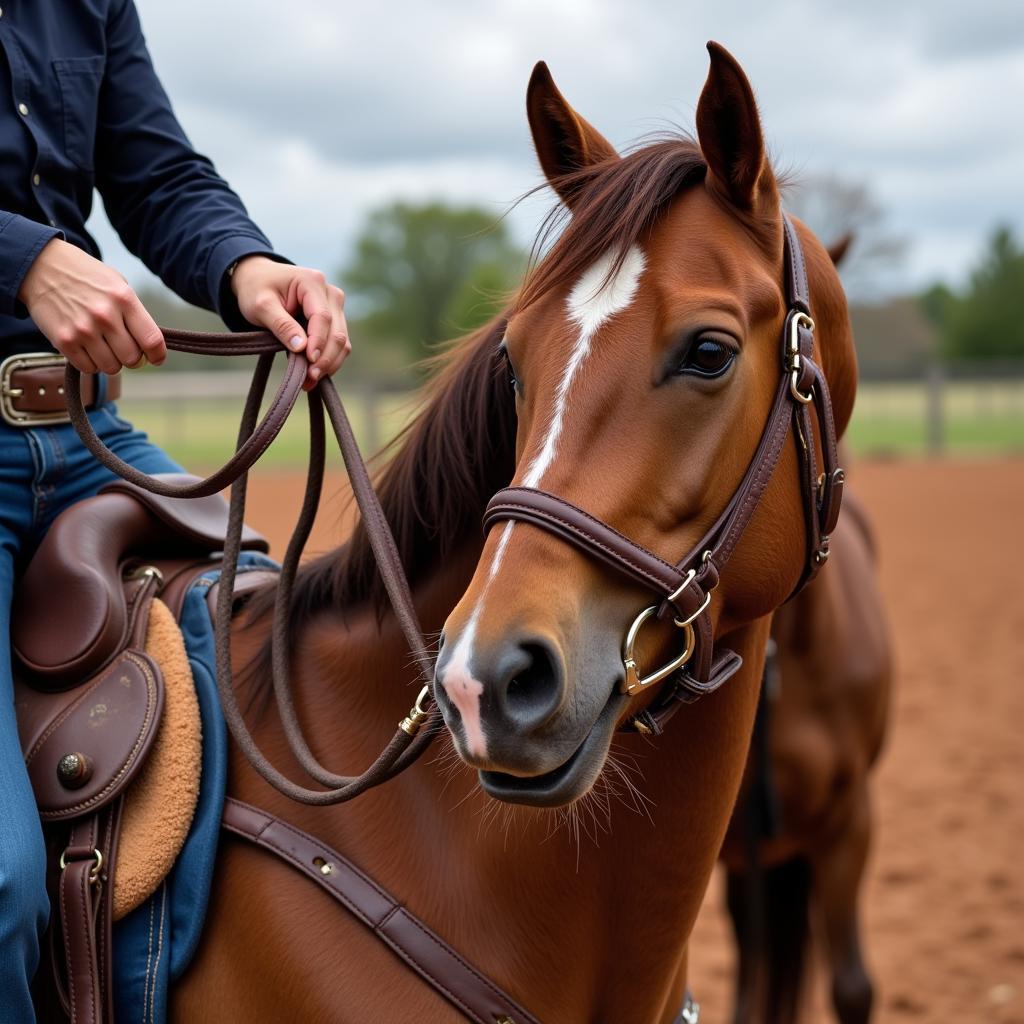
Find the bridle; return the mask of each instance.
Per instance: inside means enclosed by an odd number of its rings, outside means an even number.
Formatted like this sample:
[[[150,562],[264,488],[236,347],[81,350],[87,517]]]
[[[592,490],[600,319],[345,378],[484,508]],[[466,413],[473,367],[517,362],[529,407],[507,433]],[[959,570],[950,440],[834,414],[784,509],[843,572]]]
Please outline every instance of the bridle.
[[[829,556],[829,536],[837,525],[845,474],[838,464],[837,440],[830,396],[824,375],[812,356],[814,335],[804,254],[796,231],[788,216],[783,214],[785,290],[787,309],[781,336],[780,374],[774,400],[756,452],[739,486],[714,524],[686,556],[673,565],[564,498],[538,488],[513,486],[499,491],[489,502],[484,517],[485,530],[502,520],[521,521],[545,530],[655,592],[661,600],[641,610],[624,635],[622,692],[632,697],[664,681],[666,685],[649,709],[627,723],[642,732],[658,732],[679,706],[716,690],[741,667],[742,659],[734,651],[714,645],[710,606],[721,574],[763,497],[791,429],[797,441],[808,555],[797,591],[814,577]],[[683,652],[660,667],[643,675],[637,663],[636,643],[646,621],[669,618],[683,633]],[[819,476],[819,453],[810,411],[814,407],[821,443]]]

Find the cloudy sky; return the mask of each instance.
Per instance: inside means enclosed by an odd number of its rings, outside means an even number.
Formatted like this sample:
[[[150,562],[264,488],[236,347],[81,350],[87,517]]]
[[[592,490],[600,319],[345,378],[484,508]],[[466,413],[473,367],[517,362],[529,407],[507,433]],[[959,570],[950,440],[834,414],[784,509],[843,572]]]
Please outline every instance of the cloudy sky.
[[[1014,0],[862,0],[855,4],[784,0],[764,5],[730,0],[473,0],[379,0],[375,3],[337,0],[136,0],[155,62],[192,142],[212,157],[279,249],[295,260],[333,271],[343,264],[362,218],[371,207],[398,197],[478,203],[500,217],[516,197],[539,182],[525,121],[524,91],[534,61],[544,58],[569,101],[619,146],[670,122],[690,127],[707,67],[705,41],[717,38],[740,59],[755,88],[776,162],[805,176],[828,172],[868,185],[887,213],[887,224],[909,244],[895,284],[909,289],[938,278],[961,282],[995,223],[1008,220],[1024,231],[1024,5]],[[140,286],[148,274],[117,242],[100,209],[90,222],[109,259]],[[531,237],[546,204],[531,201],[511,214],[512,229],[524,242]]]

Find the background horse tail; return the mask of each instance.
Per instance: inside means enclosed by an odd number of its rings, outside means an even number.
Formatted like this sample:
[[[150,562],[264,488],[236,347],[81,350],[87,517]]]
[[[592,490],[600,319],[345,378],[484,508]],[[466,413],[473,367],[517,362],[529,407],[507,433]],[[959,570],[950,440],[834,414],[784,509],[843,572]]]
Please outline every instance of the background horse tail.
[[[746,985],[741,982],[735,1016],[736,1024],[793,1024],[798,1018],[809,945],[809,907],[811,887],[811,866],[805,858],[797,857],[766,869],[758,863],[748,863],[744,872],[730,872],[728,878],[728,902],[736,933],[742,975],[746,975]]]

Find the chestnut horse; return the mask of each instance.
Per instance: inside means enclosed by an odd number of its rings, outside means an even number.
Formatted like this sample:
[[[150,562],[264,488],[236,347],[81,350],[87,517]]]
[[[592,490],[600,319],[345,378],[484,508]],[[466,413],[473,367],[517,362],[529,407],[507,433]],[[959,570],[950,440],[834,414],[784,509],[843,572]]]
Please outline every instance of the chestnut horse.
[[[791,438],[714,594],[712,630],[743,658],[743,666],[720,690],[683,710],[656,740],[612,729],[650,699],[621,694],[623,632],[650,595],[554,537],[527,524],[502,524],[483,539],[479,521],[490,496],[510,481],[545,484],[653,550],[672,556],[689,549],[718,517],[750,465],[779,385],[781,329],[785,316],[782,213],[751,87],[735,59],[712,43],[710,70],[697,110],[698,142],[672,137],[622,156],[561,97],[544,65],[537,65],[528,90],[528,119],[541,166],[572,218],[523,288],[509,314],[453,348],[419,415],[377,483],[424,625],[440,635],[435,688],[453,749],[444,768],[422,762],[349,804],[331,810],[292,805],[252,771],[240,753],[233,753],[229,792],[311,831],[366,870],[471,962],[544,1022],[673,1020],[687,989],[687,941],[730,819],[747,753],[772,614],[799,584],[807,553],[798,455]],[[247,844],[223,841],[205,933],[194,962],[172,995],[172,1016],[179,1021],[448,1021],[462,1018],[360,924],[284,863]],[[315,753],[341,772],[370,762],[412,703],[414,675],[395,619],[386,609],[365,532],[358,526],[343,548],[305,566],[295,591],[293,676],[302,725]],[[813,304],[816,346],[842,432],[853,406],[857,369],[844,294],[827,252],[805,227],[798,227]],[[267,598],[258,597],[234,627],[235,664],[251,659],[252,724],[261,747],[284,769],[298,773],[276,716],[257,713],[267,655]],[[652,626],[644,658],[674,655],[677,630]],[[623,790],[637,813],[609,804]]]
[[[743,786],[722,850],[728,899],[739,951],[734,1019],[737,1024],[790,1024],[798,1020],[805,955],[812,924],[830,975],[833,1007],[839,1024],[866,1024],[871,1015],[873,987],[864,962],[859,932],[858,897],[872,830],[870,775],[886,733],[892,666],[890,639],[876,572],[874,544],[867,513],[847,487],[843,514],[831,539],[830,568],[774,614],[772,632],[776,654],[767,672],[763,709]]]

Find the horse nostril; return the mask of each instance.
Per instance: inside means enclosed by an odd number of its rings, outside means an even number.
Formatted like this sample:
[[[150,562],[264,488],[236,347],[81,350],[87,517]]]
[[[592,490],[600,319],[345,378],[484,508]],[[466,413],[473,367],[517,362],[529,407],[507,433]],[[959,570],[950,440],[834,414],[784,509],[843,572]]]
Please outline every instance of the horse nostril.
[[[556,654],[545,644],[538,642],[524,642],[506,649],[504,665],[495,672],[497,710],[519,729],[527,731],[540,727],[560,706],[563,687],[563,675]]]
[[[539,704],[546,704],[553,690],[557,688],[557,674],[550,655],[546,648],[539,644],[529,643],[522,645],[522,651],[528,660],[527,665],[509,681],[506,690],[506,697],[510,710],[528,710]]]

